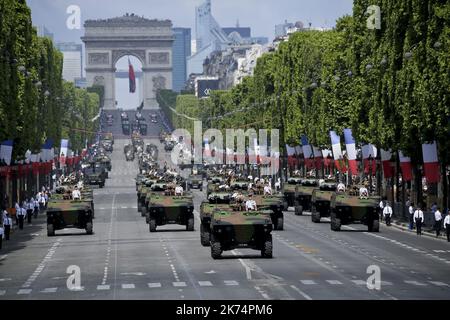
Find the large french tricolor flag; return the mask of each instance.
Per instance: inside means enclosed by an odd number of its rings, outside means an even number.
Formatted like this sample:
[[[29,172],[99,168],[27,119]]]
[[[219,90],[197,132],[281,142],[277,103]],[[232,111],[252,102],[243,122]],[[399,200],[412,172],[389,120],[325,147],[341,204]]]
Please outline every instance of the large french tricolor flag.
[[[346,147],[349,166],[350,171],[352,175],[356,175],[358,174],[357,165],[357,155],[355,141],[352,135],[352,133],[351,129],[344,129],[344,135]]]
[[[390,161],[392,156],[392,154],[390,150],[386,151],[386,150],[381,149],[381,158],[383,169],[384,177],[386,178],[390,178],[394,176],[394,171]]]
[[[399,157],[402,174],[404,180],[407,181],[411,181],[412,179],[412,170],[411,161],[410,157],[406,157],[402,152],[403,151],[399,151]]]
[[[51,150],[53,146],[53,140],[51,139],[47,139],[45,143],[43,145],[41,151],[41,160],[42,158],[43,162],[47,162],[53,159],[52,158]]]
[[[332,154],[331,150],[327,149],[323,149],[322,151],[321,149],[323,160],[324,158],[324,166],[325,168],[329,168],[331,165]]]
[[[294,167],[295,165],[296,160],[295,157],[295,151],[296,151],[294,147],[290,147],[287,143],[286,145],[286,147],[288,158],[288,166],[290,167]]]
[[[129,69],[129,91],[130,93],[134,93],[136,89],[136,81],[134,69],[132,64],[131,63],[129,58],[128,57]]]
[[[440,179],[439,169],[439,165],[437,153],[437,147],[436,142],[429,144],[423,144],[422,147],[423,154],[424,166],[425,175],[427,183],[438,183]]]
[[[343,162],[343,156],[341,148],[340,136],[337,135],[335,131],[330,131],[330,135],[331,141],[332,146],[333,156],[337,170],[344,172],[346,172],[346,168],[344,163]]]
[[[313,150],[311,146],[308,141],[308,138],[304,135],[301,136],[302,149],[304,156],[305,161],[305,165],[307,169],[312,169],[314,166],[313,154]]]
[[[377,156],[377,151],[376,147],[371,144],[367,144],[362,146],[362,153],[364,165],[364,170],[365,174],[368,174],[370,169],[369,168],[369,158],[370,156],[373,160],[372,165],[372,175],[376,175],[376,164],[375,160]]]
[[[60,165],[63,166],[65,165],[67,156],[68,156],[68,150],[69,142],[67,139],[63,139],[61,140],[60,157]]]
[[[8,166],[11,164],[11,160],[13,147],[13,140],[6,140],[1,143],[0,150],[0,160],[4,160],[4,161]]]

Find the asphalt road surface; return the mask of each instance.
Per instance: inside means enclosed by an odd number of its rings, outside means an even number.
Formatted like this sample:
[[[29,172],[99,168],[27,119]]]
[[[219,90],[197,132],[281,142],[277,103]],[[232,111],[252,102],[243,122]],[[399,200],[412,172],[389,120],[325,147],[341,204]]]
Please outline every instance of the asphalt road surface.
[[[214,299],[225,299],[229,300],[250,299],[264,300],[275,299],[313,300],[324,299],[450,299],[450,244],[444,241],[413,234],[382,225],[379,233],[367,233],[364,226],[353,225],[338,232],[331,232],[329,222],[313,224],[309,215],[295,216],[292,211],[285,212],[285,231],[274,231],[274,258],[262,259],[259,252],[247,249],[224,252],[222,260],[212,260],[209,247],[200,246],[198,210],[205,195],[195,189],[195,232],[187,232],[184,226],[174,225],[159,227],[156,233],[150,233],[148,226],[138,212],[134,178],[137,172],[137,161],[126,163],[122,147],[130,140],[124,136],[120,137],[120,115],[116,111],[114,125],[108,129],[117,134],[112,155],[112,171],[104,189],[95,190],[94,235],[86,235],[84,230],[69,229],[57,231],[55,237],[47,237],[44,213],[21,231],[16,230],[0,252],[0,299]],[[380,290],[368,288],[367,281],[371,274],[367,273],[368,268],[380,269]],[[70,273],[78,267],[80,271],[80,287],[70,290],[67,284]],[[159,124],[149,124],[149,136],[156,136],[160,130]],[[160,148],[160,162],[169,157]],[[159,141],[147,139],[152,142],[159,145]],[[148,117],[148,111],[144,111],[144,116]]]

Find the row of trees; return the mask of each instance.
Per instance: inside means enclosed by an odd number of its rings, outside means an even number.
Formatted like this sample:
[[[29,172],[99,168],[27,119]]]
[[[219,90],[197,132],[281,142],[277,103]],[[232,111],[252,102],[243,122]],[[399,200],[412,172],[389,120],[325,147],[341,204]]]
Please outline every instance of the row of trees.
[[[279,45],[278,49],[259,58],[253,77],[249,77],[229,91],[214,91],[209,99],[198,102],[186,97],[178,97],[176,108],[178,112],[203,120],[203,127],[228,128],[244,127],[261,128],[281,128],[286,143],[297,145],[301,134],[306,134],[314,146],[330,148],[329,130],[335,130],[342,135],[343,128],[351,128],[358,143],[370,143],[384,149],[398,150],[411,157],[414,173],[413,189],[421,190],[420,164],[423,162],[421,144],[436,140],[443,177],[442,181],[446,182],[446,171],[450,158],[450,3],[445,0],[408,0],[404,1],[372,0],[354,0],[353,15],[338,19],[334,30],[322,32],[316,31],[298,32]],[[370,5],[377,5],[381,10],[381,28],[368,28],[373,22],[366,12]],[[174,125],[190,128],[188,118],[175,116]],[[448,185],[444,182],[444,194],[448,193]]]
[[[57,143],[63,138],[69,138],[72,144],[72,150],[81,150],[84,145],[85,138],[90,139],[90,134],[86,135],[84,130],[95,131],[97,124],[90,121],[99,111],[99,95],[95,93],[89,93],[84,90],[75,88],[72,84],[66,83],[62,80],[63,57],[61,52],[55,49],[52,42],[49,38],[38,37],[36,30],[32,27],[31,12],[25,0],[0,0],[0,124],[0,141],[7,139],[14,139],[13,160],[21,160],[28,149],[37,153],[47,138],[51,138]]]

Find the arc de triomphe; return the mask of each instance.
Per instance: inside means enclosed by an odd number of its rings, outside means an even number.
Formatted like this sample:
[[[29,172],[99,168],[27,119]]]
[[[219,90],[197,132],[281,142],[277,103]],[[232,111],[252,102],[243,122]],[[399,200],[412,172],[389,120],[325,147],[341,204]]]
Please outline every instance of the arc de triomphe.
[[[85,43],[86,63],[86,76],[88,86],[97,85],[103,85],[105,89],[104,109],[116,109],[115,98],[115,66],[118,60],[124,56],[131,55],[139,59],[143,67],[143,96],[145,109],[157,109],[156,94],[157,89],[172,89],[172,46],[174,39],[171,20],[150,20],[133,14],[104,20],[87,20],[84,25],[86,34],[81,39]]]

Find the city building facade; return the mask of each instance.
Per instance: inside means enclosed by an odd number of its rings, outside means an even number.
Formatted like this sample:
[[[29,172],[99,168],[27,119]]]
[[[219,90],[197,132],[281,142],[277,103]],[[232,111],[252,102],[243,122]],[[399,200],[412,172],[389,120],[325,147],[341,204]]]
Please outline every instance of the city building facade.
[[[75,82],[76,78],[82,78],[83,62],[82,46],[83,45],[71,42],[69,43],[61,42],[56,44],[56,48],[63,53],[63,79],[70,82]]]
[[[173,72],[172,87],[173,91],[179,92],[184,89],[186,81],[188,77],[187,70],[187,60],[191,55],[191,28],[173,28],[174,36],[175,39],[173,45],[173,59],[172,63],[173,67]]]

